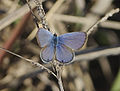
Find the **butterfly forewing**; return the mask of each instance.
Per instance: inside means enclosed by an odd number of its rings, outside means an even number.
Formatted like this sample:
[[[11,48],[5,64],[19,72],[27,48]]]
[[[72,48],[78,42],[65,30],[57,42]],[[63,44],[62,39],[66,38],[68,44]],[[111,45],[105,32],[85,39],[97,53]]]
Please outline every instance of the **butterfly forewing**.
[[[73,33],[68,33],[61,35],[58,37],[58,41],[59,41],[63,44],[69,47],[70,48],[74,49],[75,50],[81,48],[84,44],[86,40],[87,35],[86,34],[85,32],[71,32]]]
[[[49,44],[50,44],[51,40],[52,42],[53,34],[45,29],[41,28],[38,30],[36,37],[37,37],[37,40],[40,47],[44,47]]]
[[[68,63],[72,61],[74,57],[74,52],[69,48],[62,44],[58,44],[57,46],[56,44],[56,60],[57,60],[62,63]]]
[[[47,47],[42,48],[41,53],[40,51],[40,56],[43,62],[46,63],[52,61],[54,56],[54,46],[51,41],[50,45],[45,46]]]

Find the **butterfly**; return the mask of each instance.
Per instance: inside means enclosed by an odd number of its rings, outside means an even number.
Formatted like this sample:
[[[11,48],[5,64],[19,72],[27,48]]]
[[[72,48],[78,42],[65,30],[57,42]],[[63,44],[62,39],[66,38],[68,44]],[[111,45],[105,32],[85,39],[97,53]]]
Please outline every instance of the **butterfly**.
[[[75,32],[63,34],[59,36],[58,36],[55,34],[53,34],[49,31],[43,28],[39,28],[37,33],[36,35],[37,41],[40,47],[42,48],[40,53],[40,57],[44,63],[47,63],[53,60],[54,58],[61,63],[70,63],[73,59],[75,55],[73,50],[76,50],[82,47],[85,43],[87,36],[88,35],[84,32]]]

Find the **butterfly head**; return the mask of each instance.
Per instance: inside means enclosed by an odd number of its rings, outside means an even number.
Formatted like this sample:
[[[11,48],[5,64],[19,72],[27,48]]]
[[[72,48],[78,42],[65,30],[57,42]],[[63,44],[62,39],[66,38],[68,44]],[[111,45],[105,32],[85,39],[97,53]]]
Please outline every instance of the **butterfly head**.
[[[55,32],[54,37],[57,37],[57,34]]]

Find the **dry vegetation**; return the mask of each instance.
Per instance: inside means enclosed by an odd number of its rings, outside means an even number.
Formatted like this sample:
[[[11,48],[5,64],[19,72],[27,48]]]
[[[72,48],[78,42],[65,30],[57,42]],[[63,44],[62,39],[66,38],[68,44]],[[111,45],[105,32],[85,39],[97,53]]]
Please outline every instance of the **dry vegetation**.
[[[64,67],[62,75],[63,84],[65,91],[120,91],[120,86],[119,88],[120,80],[120,40],[120,13],[115,14],[106,21],[100,24],[91,34],[88,38],[88,41],[84,47],[80,50],[76,51],[76,55],[75,62],[68,65]],[[51,64],[43,64],[39,57],[40,49],[36,41],[35,35],[37,30],[33,21],[31,14],[30,14],[28,6],[21,1],[25,0],[0,0],[0,47],[3,47],[23,56],[30,59],[35,60],[49,68],[51,68]],[[119,8],[120,4],[119,0],[43,0],[43,4],[46,14],[46,18],[50,28],[52,31],[50,32],[55,32],[59,35],[64,33],[77,31],[82,31],[86,32],[93,24],[113,8]],[[6,54],[6,52],[0,50],[0,91],[59,91],[58,84],[56,78],[52,75],[48,74],[46,71],[31,65],[30,63],[26,62],[21,59],[9,54]],[[37,16],[35,5],[32,0],[29,2],[34,10],[34,12]]]

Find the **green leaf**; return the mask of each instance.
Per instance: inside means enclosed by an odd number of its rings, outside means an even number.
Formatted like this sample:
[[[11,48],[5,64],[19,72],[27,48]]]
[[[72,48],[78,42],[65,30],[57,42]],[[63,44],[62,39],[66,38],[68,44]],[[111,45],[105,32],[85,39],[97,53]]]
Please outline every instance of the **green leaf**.
[[[111,91],[120,91],[120,68],[119,71],[115,80],[111,89]]]

